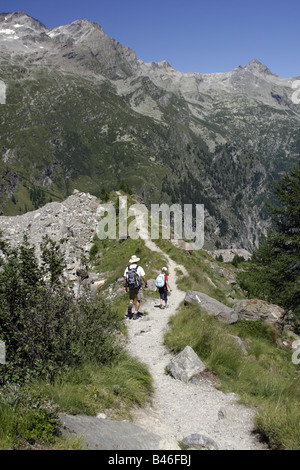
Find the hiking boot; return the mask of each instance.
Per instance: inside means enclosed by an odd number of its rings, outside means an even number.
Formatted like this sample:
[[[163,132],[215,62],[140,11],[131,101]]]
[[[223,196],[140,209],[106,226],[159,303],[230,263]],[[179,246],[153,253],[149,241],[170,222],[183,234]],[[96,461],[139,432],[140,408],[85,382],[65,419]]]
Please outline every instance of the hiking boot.
[[[132,318],[132,308],[133,306],[131,302],[128,306],[127,316],[128,318]]]
[[[164,309],[165,308],[162,304],[160,307],[160,309]]]
[[[132,318],[134,319],[132,320],[135,320],[139,318],[139,316],[137,312],[134,313]]]

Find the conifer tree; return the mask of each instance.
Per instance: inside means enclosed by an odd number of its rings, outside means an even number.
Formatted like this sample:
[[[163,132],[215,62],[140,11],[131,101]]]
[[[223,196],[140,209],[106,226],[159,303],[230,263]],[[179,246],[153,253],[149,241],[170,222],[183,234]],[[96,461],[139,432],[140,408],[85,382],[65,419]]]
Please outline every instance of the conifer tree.
[[[281,179],[274,188],[276,203],[268,206],[273,222],[273,226],[265,241],[254,254],[247,270],[240,278],[242,287],[248,291],[251,297],[259,297],[278,304],[290,312],[296,330],[300,331],[300,160],[298,165]]]

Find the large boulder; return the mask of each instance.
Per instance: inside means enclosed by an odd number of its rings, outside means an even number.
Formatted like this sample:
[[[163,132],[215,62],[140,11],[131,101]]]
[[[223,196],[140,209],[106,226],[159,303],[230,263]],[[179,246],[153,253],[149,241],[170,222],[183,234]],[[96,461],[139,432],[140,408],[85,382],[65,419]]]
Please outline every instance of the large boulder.
[[[243,319],[251,321],[260,320],[272,324],[283,325],[285,316],[285,310],[278,306],[262,300],[256,299],[244,299],[236,302],[233,307],[233,310],[240,320]]]
[[[185,296],[184,303],[186,304],[195,303],[199,305],[205,312],[211,315],[218,317],[218,319],[223,321],[227,323],[234,323],[239,319],[233,309],[220,302],[213,298],[203,293],[195,291],[187,291]]]
[[[75,415],[65,415],[61,417],[61,430],[64,435],[69,436],[76,436],[81,439],[81,445],[83,449],[90,450],[117,450],[121,451],[136,450],[161,450],[161,438],[150,431],[145,430],[130,422],[126,421],[115,421],[92,416]]]
[[[281,329],[285,324],[285,310],[277,305],[258,299],[244,299],[235,301],[233,307],[231,308],[203,293],[194,291],[187,291],[184,300],[185,304],[194,303],[198,304],[201,309],[207,313],[214,316],[219,320],[230,324],[235,323],[240,320],[247,320],[251,321],[260,320],[268,323],[278,325]]]
[[[193,376],[200,373],[204,371],[206,367],[199,357],[190,346],[186,346],[184,350],[180,352],[177,356],[170,361],[166,368],[169,374],[175,378],[184,382],[188,382]]]

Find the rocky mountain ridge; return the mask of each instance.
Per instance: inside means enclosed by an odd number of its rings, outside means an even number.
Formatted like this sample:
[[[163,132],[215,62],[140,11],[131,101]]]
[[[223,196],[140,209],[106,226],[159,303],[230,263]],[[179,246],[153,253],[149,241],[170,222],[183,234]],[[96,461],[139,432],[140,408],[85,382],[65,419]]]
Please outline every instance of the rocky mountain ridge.
[[[206,211],[207,248],[245,248],[251,252],[270,225],[263,203],[270,198],[274,182],[298,160],[300,153],[300,106],[292,101],[294,78],[282,78],[275,75],[264,65],[254,60],[227,73],[209,74],[177,72],[167,61],[144,63],[134,52],[106,35],[100,25],[83,19],[51,29],[20,11],[0,14],[0,79],[6,86],[6,104],[0,107],[1,134],[0,139],[0,210],[5,214],[19,214],[34,209],[48,201],[65,199],[75,188],[99,196],[102,189],[116,189],[123,179],[148,204],[159,202],[176,203],[204,203]]]
[[[0,236],[12,247],[19,247],[26,236],[30,245],[35,247],[36,256],[40,260],[40,247],[43,241],[44,237],[48,237],[59,245],[60,249],[64,256],[65,266],[63,273],[65,279],[73,284],[75,293],[79,294],[83,284],[95,293],[104,283],[104,273],[95,273],[89,261],[90,253],[97,231],[97,226],[103,215],[101,208],[104,202],[90,194],[75,190],[65,201],[48,203],[36,210],[15,216],[0,216]],[[222,254],[225,262],[231,262],[235,254],[243,255],[246,260],[251,254],[243,250],[225,250],[221,252],[208,252],[213,258]],[[236,283],[232,273],[211,263],[212,270],[218,269],[228,281],[228,286]],[[120,288],[123,295],[122,279],[117,286],[112,287],[114,297]],[[155,283],[153,278],[148,280],[150,289],[155,290]]]
[[[66,265],[63,273],[66,279],[74,284],[75,292],[78,294],[83,280],[80,273],[85,271],[88,263],[90,250],[93,244],[93,240],[96,233],[97,224],[100,219],[99,208],[100,203],[99,199],[87,193],[83,193],[75,190],[71,196],[61,203],[55,202],[49,203],[37,210],[18,216],[9,217],[1,216],[0,221],[1,233],[3,237],[13,248],[21,245],[25,234],[27,236],[29,244],[34,246],[36,254],[39,260],[40,252],[40,246],[44,237],[48,236],[52,240],[58,244],[64,256]],[[89,278],[90,287],[97,289],[101,281],[96,274],[89,273]]]

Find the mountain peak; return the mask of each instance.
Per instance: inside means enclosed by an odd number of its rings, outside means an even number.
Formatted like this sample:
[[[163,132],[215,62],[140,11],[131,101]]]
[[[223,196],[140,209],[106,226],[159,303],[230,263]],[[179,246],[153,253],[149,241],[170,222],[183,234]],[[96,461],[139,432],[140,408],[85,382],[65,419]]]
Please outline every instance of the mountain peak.
[[[243,67],[240,67],[245,70],[253,73],[257,73],[264,74],[273,75],[272,73],[267,66],[263,64],[259,61],[257,59],[253,59]]]
[[[18,24],[18,27],[24,26],[25,27],[30,27],[37,30],[46,29],[46,26],[38,20],[30,16],[25,12],[21,10],[15,12],[1,13],[0,14],[0,23],[3,25],[8,25],[6,26],[14,25]]]
[[[50,29],[50,37],[56,36],[60,34],[63,34],[68,37],[71,38],[77,42],[87,38],[90,34],[96,31],[103,33],[102,27],[98,24],[89,20],[85,19],[78,19],[69,24]]]

